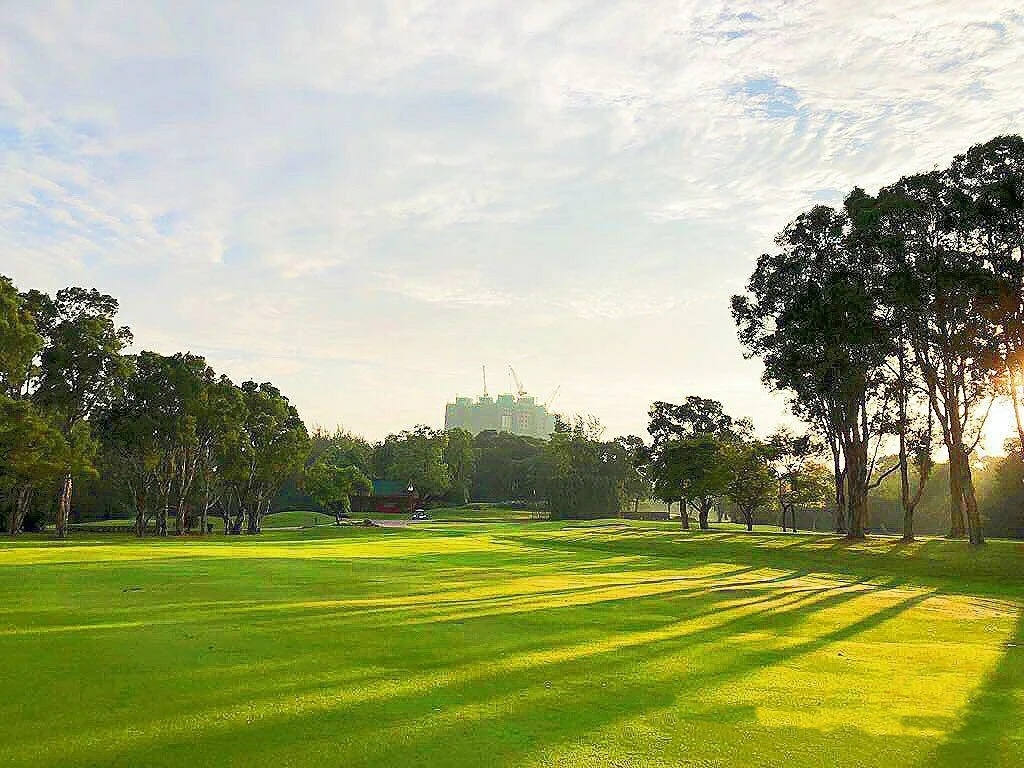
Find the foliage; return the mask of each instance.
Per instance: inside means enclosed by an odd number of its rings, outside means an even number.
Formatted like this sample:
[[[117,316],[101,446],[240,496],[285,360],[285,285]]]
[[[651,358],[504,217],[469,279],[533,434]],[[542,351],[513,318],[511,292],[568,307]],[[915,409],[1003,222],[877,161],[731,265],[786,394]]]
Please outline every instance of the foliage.
[[[370,493],[373,484],[357,466],[343,463],[347,457],[340,451],[336,453],[330,451],[323,454],[312,466],[307,468],[304,481],[306,489],[310,495],[323,509],[334,513],[338,524],[351,512],[350,496],[356,493]]]
[[[495,502],[510,501],[539,502],[544,494],[541,485],[544,457],[544,441],[536,438],[489,430],[479,433],[474,440],[474,473],[471,485],[471,496],[474,500]]]
[[[621,444],[614,442],[603,442],[599,439],[605,430],[595,418],[576,417],[566,431],[556,431],[545,446],[543,472],[545,493],[551,519],[578,519],[617,516],[621,513],[623,483],[632,469],[630,457]]]
[[[777,454],[776,448],[765,442],[753,439],[730,441],[721,446],[721,459],[728,470],[725,492],[742,516],[748,531],[752,531],[760,511],[770,507],[777,501],[778,482],[772,466]]]
[[[0,393],[10,397],[17,398],[25,394],[25,388],[32,372],[32,363],[42,346],[43,340],[36,330],[35,321],[10,279],[0,274]]]
[[[388,436],[375,449],[375,463],[377,476],[387,479],[398,480],[414,488],[420,498],[426,500],[444,495],[452,485],[452,473],[445,461],[446,433],[420,424],[410,430]]]

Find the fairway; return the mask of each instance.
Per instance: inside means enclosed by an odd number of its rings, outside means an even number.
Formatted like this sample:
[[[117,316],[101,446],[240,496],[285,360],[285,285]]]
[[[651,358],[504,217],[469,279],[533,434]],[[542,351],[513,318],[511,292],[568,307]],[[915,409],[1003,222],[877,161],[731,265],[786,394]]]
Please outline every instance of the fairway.
[[[1024,766],[1024,544],[996,541],[973,553],[961,542],[931,540],[907,546],[888,539],[850,546],[833,537],[729,532],[683,534],[667,523],[432,523],[399,529],[320,528],[247,537],[155,541],[80,532],[69,542],[27,538],[0,543],[0,719],[5,725],[0,764],[7,766],[717,766]]]

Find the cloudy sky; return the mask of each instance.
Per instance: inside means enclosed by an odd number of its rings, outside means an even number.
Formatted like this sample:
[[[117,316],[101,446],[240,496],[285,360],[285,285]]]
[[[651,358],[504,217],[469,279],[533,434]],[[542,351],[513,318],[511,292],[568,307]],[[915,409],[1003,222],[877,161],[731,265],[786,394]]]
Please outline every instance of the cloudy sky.
[[[491,390],[509,389],[508,363],[542,400],[561,384],[557,410],[597,414],[613,433],[644,432],[648,402],[700,393],[770,430],[784,414],[782,400],[763,391],[758,363],[743,360],[728,310],[728,296],[741,290],[757,256],[795,213],[819,201],[838,202],[853,184],[872,190],[902,175],[944,164],[969,145],[1024,127],[1024,15],[1019,0],[784,1],[383,0],[192,2],[0,0],[0,270],[22,287],[93,286],[118,297],[140,348],[199,353],[232,378],[275,381],[311,424],[340,425],[374,438],[416,423],[441,424],[446,399],[480,393],[480,364],[489,367]]]

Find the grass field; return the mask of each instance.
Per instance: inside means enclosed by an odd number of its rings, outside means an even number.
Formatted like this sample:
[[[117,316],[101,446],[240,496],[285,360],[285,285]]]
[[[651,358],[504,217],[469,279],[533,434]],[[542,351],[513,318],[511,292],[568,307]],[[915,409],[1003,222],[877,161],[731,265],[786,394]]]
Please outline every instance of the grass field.
[[[321,528],[248,537],[155,541],[80,533],[70,543],[28,538],[0,543],[0,764],[7,766],[443,766],[1024,766],[1024,544],[994,541],[975,554],[961,543],[931,540],[904,547],[889,539],[848,546],[831,537],[736,533],[684,534],[664,524],[428,524],[402,529]]]

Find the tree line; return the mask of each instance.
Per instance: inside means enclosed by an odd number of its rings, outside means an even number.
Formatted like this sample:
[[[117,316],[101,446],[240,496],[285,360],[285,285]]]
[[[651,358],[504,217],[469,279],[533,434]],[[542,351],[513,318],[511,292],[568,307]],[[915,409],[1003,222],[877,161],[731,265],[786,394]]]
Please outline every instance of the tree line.
[[[217,517],[227,533],[259,533],[264,516],[292,500],[346,516],[352,495],[370,492],[372,477],[412,484],[424,502],[513,501],[569,518],[635,515],[648,498],[676,505],[683,525],[707,528],[712,514],[747,524],[770,520],[795,529],[800,512],[830,506],[835,530],[857,539],[870,529],[869,498],[898,498],[904,538],[913,540],[915,510],[934,501],[929,479],[940,473],[947,488],[948,534],[982,544],[984,518],[975,481],[974,456],[992,400],[1003,395],[1012,401],[1019,436],[992,476],[1002,494],[988,512],[1006,532],[1021,518],[1024,423],[1024,139],[1008,135],[971,148],[943,169],[902,178],[873,195],[852,189],[841,208],[817,205],[788,224],[775,238],[776,249],[760,256],[743,294],[732,297],[731,310],[745,354],[764,362],[763,383],[787,394],[794,413],[809,427],[803,435],[784,430],[760,439],[749,420],[730,417],[718,401],[691,395],[679,404],[657,401],[650,408],[647,440],[632,434],[608,440],[596,418],[560,419],[550,440],[416,426],[373,443],[343,431],[307,430],[293,405],[272,383],[233,382],[195,354],[126,353],[134,337],[118,323],[116,298],[74,286],[50,296],[37,290],[19,292],[9,278],[0,277],[0,513],[9,534],[53,522],[58,536],[67,536],[73,512],[94,517],[131,512],[137,534],[206,531]],[[949,458],[943,466],[933,459],[940,448]]]
[[[119,511],[132,510],[138,535],[150,528],[166,536],[171,518],[177,531],[206,530],[209,516],[221,517],[228,532],[257,532],[281,485],[300,468],[308,450],[309,436],[295,408],[273,384],[247,381],[239,385],[216,373],[203,358],[186,352],[167,356],[153,352],[125,353],[133,338],[129,328],[117,325],[118,300],[97,291],[70,286],[51,296],[34,289],[20,294],[9,278],[0,277],[0,445],[5,459],[0,467],[0,508],[8,534],[38,528],[52,519],[58,537],[67,537],[77,482],[84,483],[91,493],[116,500]]]
[[[948,167],[901,178],[872,195],[857,187],[851,191],[840,208],[819,205],[800,215],[775,237],[776,250],[761,255],[742,295],[732,297],[732,313],[746,354],[763,360],[765,385],[788,394],[794,413],[808,423],[832,459],[836,529],[853,538],[863,537],[869,525],[868,495],[880,469],[876,461],[883,445],[895,440],[897,461],[881,471],[899,474],[906,540],[914,537],[914,513],[934,464],[932,457],[938,446],[948,455],[949,535],[982,544],[984,535],[971,461],[994,398],[1004,394],[1012,401],[1019,436],[1024,439],[1021,392],[1024,381],[1024,138],[1002,135],[958,155]]]

